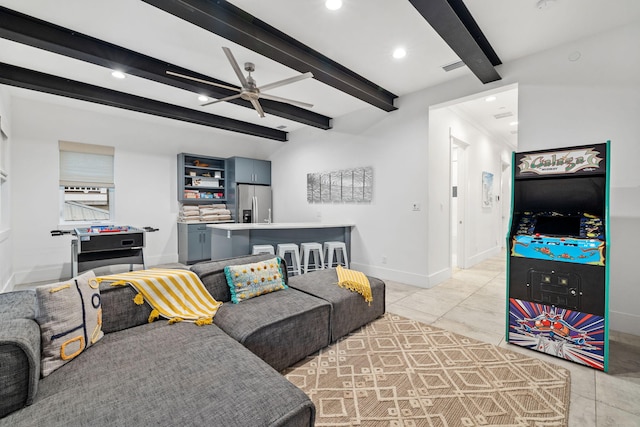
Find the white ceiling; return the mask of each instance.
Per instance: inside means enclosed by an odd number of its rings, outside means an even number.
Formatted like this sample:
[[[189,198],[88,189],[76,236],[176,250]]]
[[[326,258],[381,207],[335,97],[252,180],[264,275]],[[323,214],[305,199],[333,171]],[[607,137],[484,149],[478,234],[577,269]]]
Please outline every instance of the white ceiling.
[[[407,0],[345,0],[342,9],[333,12],[324,7],[324,0],[230,0],[233,4],[397,95],[402,96],[471,73],[466,67],[446,73],[440,68],[459,59]],[[297,75],[298,72],[137,0],[0,0],[0,5],[224,81],[235,84],[237,79],[222,51],[221,46],[230,47],[239,63],[252,62],[256,65],[254,77],[260,85]],[[537,0],[463,0],[503,63],[639,20],[640,16],[640,0],[548,0],[548,7],[539,9]],[[104,87],[273,128],[284,125],[287,131],[294,131],[306,125],[271,115],[261,119],[250,109],[228,103],[222,103],[202,107],[193,93],[134,76],[121,80],[113,79],[107,69],[0,38],[0,61]],[[314,104],[312,111],[334,118],[365,108],[377,108],[313,79],[309,79],[269,91],[273,95],[290,98]],[[461,111],[480,123],[493,116],[497,104],[482,103],[475,106],[461,107]],[[408,56],[400,60],[392,58],[392,50],[399,46],[405,47]],[[513,129],[506,123],[505,128],[490,130],[509,138]],[[505,107],[513,109],[517,119],[517,98]]]

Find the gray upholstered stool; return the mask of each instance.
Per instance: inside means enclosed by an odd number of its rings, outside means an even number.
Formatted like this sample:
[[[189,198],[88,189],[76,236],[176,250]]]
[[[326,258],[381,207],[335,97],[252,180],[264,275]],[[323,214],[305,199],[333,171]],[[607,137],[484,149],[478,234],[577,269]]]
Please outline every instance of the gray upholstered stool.
[[[271,245],[253,245],[252,250],[252,255],[265,253],[270,254],[275,254],[274,247]]]
[[[336,241],[329,241],[324,243],[323,250],[327,268],[334,268],[334,256],[336,260],[336,265],[340,264],[344,266],[345,268],[349,268],[349,263],[347,253],[346,245],[344,242]]]
[[[299,248],[297,244],[291,243],[287,243],[285,244],[277,244],[277,255],[286,262],[286,255],[289,254],[291,259],[291,263],[287,263],[287,269],[288,273],[292,275],[294,274],[301,275],[300,263],[300,259]]]
[[[309,265],[310,257],[313,256],[313,265],[312,263],[313,270],[318,270],[324,268],[324,262],[323,249],[321,244],[316,242],[308,242],[300,244],[300,257],[302,261],[302,272],[306,274],[309,270]]]

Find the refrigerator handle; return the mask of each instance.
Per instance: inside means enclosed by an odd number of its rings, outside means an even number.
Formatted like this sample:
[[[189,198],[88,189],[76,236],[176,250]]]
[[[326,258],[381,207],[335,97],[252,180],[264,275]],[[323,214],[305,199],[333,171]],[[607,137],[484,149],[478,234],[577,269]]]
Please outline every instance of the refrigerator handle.
[[[252,222],[256,223],[257,222],[258,214],[258,207],[257,196],[253,196],[252,199],[252,209],[253,211]]]

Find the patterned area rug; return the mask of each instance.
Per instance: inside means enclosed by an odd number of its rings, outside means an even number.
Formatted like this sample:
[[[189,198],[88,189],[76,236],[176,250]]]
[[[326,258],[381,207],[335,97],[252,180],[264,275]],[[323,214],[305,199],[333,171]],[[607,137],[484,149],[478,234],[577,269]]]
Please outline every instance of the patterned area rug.
[[[570,389],[570,374],[566,369],[501,348],[395,315],[388,313],[375,321],[283,372],[288,379],[308,394],[316,406],[316,426],[420,426],[439,427],[496,426],[567,426]]]

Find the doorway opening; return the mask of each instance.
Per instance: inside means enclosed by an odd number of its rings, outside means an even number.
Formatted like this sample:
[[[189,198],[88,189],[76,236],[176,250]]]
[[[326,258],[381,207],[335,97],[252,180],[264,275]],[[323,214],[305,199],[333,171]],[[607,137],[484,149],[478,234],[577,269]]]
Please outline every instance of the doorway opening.
[[[449,158],[449,180],[436,185],[448,186],[449,216],[449,265],[451,269],[465,269],[500,253],[505,245],[511,205],[511,153],[517,150],[518,114],[518,86],[514,84],[453,101],[431,108],[430,134],[439,135],[436,144],[446,144]],[[448,135],[448,140],[443,139]]]

